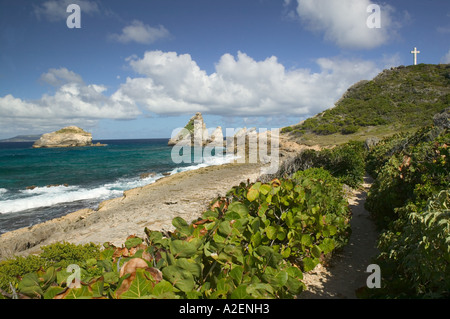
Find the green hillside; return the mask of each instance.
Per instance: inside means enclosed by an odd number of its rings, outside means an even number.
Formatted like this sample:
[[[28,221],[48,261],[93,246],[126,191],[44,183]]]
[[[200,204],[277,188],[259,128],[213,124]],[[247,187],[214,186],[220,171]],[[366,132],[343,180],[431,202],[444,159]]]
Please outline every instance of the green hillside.
[[[433,115],[441,111],[450,105],[450,64],[431,65],[427,64],[420,64],[415,66],[401,66],[384,71],[370,81],[361,81],[350,87],[334,107],[323,112],[296,125],[285,128],[281,131],[300,142],[307,144],[313,142],[319,144],[339,144],[352,139],[361,140],[370,136],[385,136],[401,131],[410,131],[431,124]]]

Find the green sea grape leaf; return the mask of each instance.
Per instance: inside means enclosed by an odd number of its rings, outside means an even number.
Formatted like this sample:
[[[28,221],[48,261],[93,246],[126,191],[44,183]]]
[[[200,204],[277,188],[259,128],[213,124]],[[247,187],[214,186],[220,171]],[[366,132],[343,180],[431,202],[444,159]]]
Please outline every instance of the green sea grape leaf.
[[[234,201],[228,206],[228,210],[226,211],[230,212],[230,211],[238,213],[240,216],[240,218],[244,218],[248,216],[249,212],[249,210],[247,206],[240,202],[236,201]]]
[[[182,218],[178,216],[172,220],[172,224],[181,234],[186,236],[190,236],[192,231],[188,223]]]
[[[316,258],[320,258],[322,250],[321,250],[319,246],[316,245],[312,247],[311,251],[312,255]]]
[[[241,266],[235,266],[230,272],[230,277],[235,281],[236,285],[240,285],[241,282],[243,277],[244,268]]]
[[[270,185],[264,184],[259,188],[259,192],[263,194],[263,195],[267,195],[271,190],[272,189]]]
[[[286,269],[286,270],[289,276],[295,278],[299,279],[303,279],[303,274],[299,268],[292,266]]]
[[[303,267],[305,272],[307,272],[314,269],[317,265],[319,262],[319,260],[318,259],[314,259],[307,257],[303,259]]]
[[[193,240],[189,242],[188,241],[180,240],[174,240],[170,242],[170,250],[174,257],[175,256],[176,256],[180,258],[189,258],[195,255],[201,243],[197,240]]]
[[[269,298],[274,294],[274,290],[272,286],[270,284],[264,283],[253,283],[249,285],[248,285],[246,289],[246,291],[251,297],[261,299],[265,299]]]
[[[57,295],[63,293],[66,289],[66,288],[58,286],[50,286],[45,292],[43,297],[45,298],[43,299],[52,299]]]
[[[283,257],[283,258],[287,258],[289,257],[291,253],[291,249],[290,247],[286,247],[286,249],[285,247],[281,253]]]
[[[56,277],[56,271],[54,267],[52,266],[50,267],[49,267],[45,273],[41,278],[41,286],[43,290],[45,290],[55,281]]]
[[[241,285],[234,289],[234,290],[231,295],[231,299],[253,299],[247,292],[247,285]]]
[[[277,234],[277,228],[274,226],[269,226],[265,228],[265,231],[268,238],[272,240],[276,238]]]
[[[130,286],[128,290],[121,294],[120,297],[122,299],[138,299],[152,292],[152,281],[147,279],[144,274],[145,270],[141,268],[140,268],[136,270],[136,275]]]
[[[202,268],[201,264],[195,262],[195,261],[184,258],[180,258],[176,260],[175,265],[190,272],[195,277],[201,277],[202,272]]]
[[[297,295],[301,293],[305,288],[305,287],[304,283],[297,279],[292,277],[289,277],[285,285],[290,293],[294,295]]]
[[[135,237],[131,238],[130,238],[125,241],[125,247],[128,249],[130,249],[139,245],[143,242],[141,238]]]
[[[184,292],[188,292],[193,290],[195,286],[194,276],[188,271],[177,266],[172,265],[166,267],[162,269],[163,276],[177,288]]]
[[[261,234],[262,233],[258,232],[256,233],[251,236],[251,240],[250,240],[252,245],[254,246],[252,247],[257,247],[261,244],[262,236],[261,238]]]
[[[165,280],[163,280],[161,281],[153,287],[152,295],[153,293],[153,295],[158,297],[173,292],[173,287],[171,283]]]
[[[301,244],[308,247],[309,246],[312,244],[312,240],[311,236],[307,234],[303,234],[301,237]]]
[[[263,202],[258,209],[258,216],[263,216],[266,212],[269,206],[270,205],[266,202]]]
[[[104,286],[104,278],[103,276],[99,278],[88,284],[93,293],[93,297],[101,297],[103,296]]]
[[[112,258],[114,254],[114,249],[110,248],[109,248],[102,250],[100,253],[100,260],[108,260],[112,259]]]
[[[110,284],[114,284],[118,282],[120,278],[118,273],[116,272],[111,272],[113,271],[109,272],[103,273],[103,277],[105,282]]]
[[[286,233],[284,229],[282,228],[284,227],[278,226],[277,228],[277,232],[276,237],[279,241],[283,241],[286,237]]]
[[[251,202],[255,201],[259,196],[259,191],[255,189],[250,189],[247,194],[247,199]]]
[[[18,288],[20,292],[28,296],[36,298],[42,296],[44,293],[40,285],[40,281],[38,275],[35,273],[29,273],[28,275],[27,273],[19,283]]]
[[[64,299],[85,299],[92,298],[93,294],[89,290],[88,286],[82,284],[80,288],[73,288],[69,289],[68,293],[65,295]]]
[[[218,231],[221,235],[226,236],[227,236],[232,232],[232,228],[230,224],[230,221],[226,220],[224,220],[219,224]]]
[[[335,242],[333,239],[329,238],[325,238],[321,244],[319,244],[319,246],[324,253],[327,254],[331,252],[335,247]]]

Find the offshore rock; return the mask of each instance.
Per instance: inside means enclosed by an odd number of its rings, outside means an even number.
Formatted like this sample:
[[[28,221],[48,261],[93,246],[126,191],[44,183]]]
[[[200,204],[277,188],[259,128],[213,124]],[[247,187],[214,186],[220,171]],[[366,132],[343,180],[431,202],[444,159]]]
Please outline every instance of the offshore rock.
[[[169,140],[168,144],[169,146],[180,145],[184,145],[184,144],[193,146],[195,145],[206,145],[209,138],[209,135],[201,113],[197,112],[189,121],[185,127],[173,137]]]
[[[55,148],[72,147],[93,146],[92,141],[92,134],[87,132],[80,128],[75,126],[69,126],[55,132],[44,134],[41,137],[41,138],[34,143],[33,148]],[[97,144],[94,146],[101,146],[101,144]]]
[[[222,144],[223,145],[224,138],[222,128],[219,126],[218,126],[209,137],[206,142],[208,144],[213,143],[218,145]]]

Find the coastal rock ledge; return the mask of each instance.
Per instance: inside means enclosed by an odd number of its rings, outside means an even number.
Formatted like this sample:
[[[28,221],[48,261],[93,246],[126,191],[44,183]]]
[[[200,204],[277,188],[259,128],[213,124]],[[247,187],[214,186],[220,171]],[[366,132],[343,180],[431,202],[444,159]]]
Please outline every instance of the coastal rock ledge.
[[[51,133],[43,134],[40,139],[33,144],[33,148],[55,148],[72,147],[95,146],[104,146],[98,143],[93,145],[92,140],[92,134],[87,132],[80,128],[75,126],[70,126],[61,129],[57,131]]]

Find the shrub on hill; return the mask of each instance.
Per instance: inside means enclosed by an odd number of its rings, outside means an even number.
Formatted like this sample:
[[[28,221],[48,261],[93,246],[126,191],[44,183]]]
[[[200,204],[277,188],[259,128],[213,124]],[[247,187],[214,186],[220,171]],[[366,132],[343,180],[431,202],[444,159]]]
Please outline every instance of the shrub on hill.
[[[444,123],[443,127],[432,126],[424,128],[413,134],[403,134],[386,139],[377,145],[368,155],[368,163],[371,173],[377,178],[368,194],[366,208],[371,212],[382,231],[378,244],[380,253],[375,261],[383,271],[383,288],[364,292],[363,296],[375,298],[400,298],[404,297],[439,298],[448,298],[450,289],[450,177],[449,152],[450,134]]]
[[[329,109],[312,118],[306,120],[301,124],[294,126],[293,133],[302,131],[319,135],[326,135],[338,133],[345,134],[352,134],[364,127],[386,125],[394,125],[404,129],[417,128],[432,124],[432,116],[446,108],[450,103],[450,80],[448,76],[450,72],[450,65],[423,65],[400,67],[384,71],[370,81],[362,81],[349,88],[340,100],[336,103],[335,107]]]

